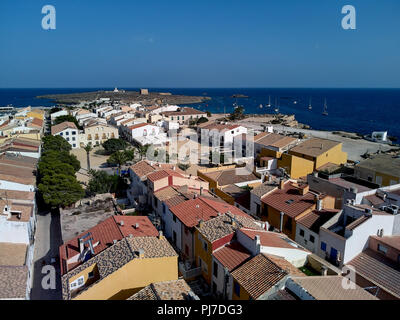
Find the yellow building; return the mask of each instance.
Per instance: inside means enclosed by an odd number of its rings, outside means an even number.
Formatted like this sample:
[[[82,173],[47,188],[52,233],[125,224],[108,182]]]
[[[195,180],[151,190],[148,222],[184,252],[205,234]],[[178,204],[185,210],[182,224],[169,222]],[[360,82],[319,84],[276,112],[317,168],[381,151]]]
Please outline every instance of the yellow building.
[[[400,158],[389,155],[381,154],[374,157],[370,159],[365,160],[361,162],[355,166],[355,176],[358,178],[373,182],[377,184],[382,187],[396,184],[400,184]]]
[[[222,189],[229,185],[235,185],[239,187],[243,186],[256,187],[262,183],[261,177],[259,175],[252,172],[248,172],[244,174],[238,174],[235,170],[246,170],[243,168],[236,168],[236,165],[230,165],[218,168],[214,168],[199,170],[197,172],[198,177],[208,182],[210,191],[224,198],[230,199],[231,198],[223,193]]]
[[[231,205],[228,212],[206,221],[200,222],[199,226],[195,228],[195,251],[196,265],[202,268],[202,275],[208,284],[212,285],[212,276],[213,268],[212,263],[213,259],[212,254],[216,250],[228,243],[232,240],[237,229],[244,227],[256,230],[263,230],[260,226],[256,224],[254,219],[237,208]]]
[[[27,117],[34,118],[42,120],[44,120],[45,115],[45,111],[41,109],[35,109],[31,110],[31,111],[27,113]]]
[[[347,153],[342,151],[342,143],[335,141],[326,139],[316,138],[311,139],[307,140],[293,148],[289,150],[289,154],[312,161],[314,164],[314,170],[315,170],[328,163],[338,164],[338,165],[347,163]]]
[[[334,197],[323,195],[319,195],[310,191],[308,185],[300,185],[291,181],[283,182],[282,180],[278,188],[266,196],[262,198],[261,213],[262,211],[262,220],[266,221],[274,228],[284,233],[293,240],[295,239],[297,220],[313,210],[320,207],[322,209],[334,209],[335,201]]]
[[[64,300],[74,299],[79,300],[91,300],[126,299],[150,284],[156,282],[169,281],[178,279],[178,255],[166,239],[161,235],[158,237],[130,237],[124,238],[70,271],[62,276],[62,290]]]

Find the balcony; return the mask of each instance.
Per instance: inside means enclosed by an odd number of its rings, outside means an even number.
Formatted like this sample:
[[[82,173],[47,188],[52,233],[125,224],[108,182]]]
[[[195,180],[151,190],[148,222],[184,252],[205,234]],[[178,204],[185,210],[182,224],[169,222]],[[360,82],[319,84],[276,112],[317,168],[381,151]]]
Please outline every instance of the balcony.
[[[201,275],[202,273],[202,268],[200,267],[194,268],[190,268],[188,265],[184,266],[186,265],[182,262],[179,262],[179,271],[182,275],[184,279],[189,279],[197,277]]]

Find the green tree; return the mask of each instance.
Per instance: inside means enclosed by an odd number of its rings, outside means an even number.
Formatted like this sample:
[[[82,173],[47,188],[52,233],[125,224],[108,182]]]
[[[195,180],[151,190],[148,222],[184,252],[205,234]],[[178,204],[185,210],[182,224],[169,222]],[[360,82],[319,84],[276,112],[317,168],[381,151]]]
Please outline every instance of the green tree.
[[[74,203],[83,197],[85,193],[84,190],[74,176],[63,174],[56,174],[52,175],[45,175],[38,186],[39,192],[43,199],[45,203],[53,208],[61,207],[65,207],[70,205]]]
[[[186,171],[190,166],[190,164],[179,163],[178,166],[180,169],[186,172]]]
[[[210,111],[208,111],[206,112],[207,116],[207,117],[211,117],[212,115]]]
[[[146,155],[148,150],[150,146],[151,145],[147,144],[143,146],[140,146],[137,148],[140,156],[141,161],[145,155]]]
[[[103,147],[107,154],[111,154],[117,151],[119,151],[123,150],[127,148],[128,144],[125,140],[112,138],[113,139],[109,139],[102,144]]]
[[[73,167],[69,164],[67,163],[63,163],[59,161],[51,162],[47,161],[43,161],[41,160],[38,164],[38,170],[39,174],[38,176],[39,182],[46,176],[52,176],[58,174],[63,174],[73,176],[75,175],[75,171]]]
[[[90,173],[90,179],[86,191],[90,196],[97,194],[108,193],[112,193],[116,192],[119,178],[118,175],[108,175],[105,171],[97,170],[90,170],[89,175]]]
[[[59,107],[53,107],[55,108],[51,108],[49,112],[49,114],[52,114],[56,112],[62,111],[63,109]]]
[[[85,152],[86,150],[87,158],[87,170],[89,171],[91,170],[90,165],[90,151],[93,149],[91,143],[90,143],[85,146],[84,147]]]
[[[59,151],[64,151],[68,152],[70,151],[72,147],[71,146],[64,138],[60,136],[56,136],[48,135],[49,136],[45,136],[42,138],[43,148],[42,146],[43,152],[45,152],[50,150]]]
[[[244,108],[241,106],[239,106],[234,109],[233,113],[231,113],[229,119],[232,120],[239,120],[244,118]]]
[[[122,151],[118,151],[114,153],[107,159],[107,163],[111,164],[115,164],[118,165],[119,170],[121,171],[121,169],[122,165],[127,164],[125,163],[129,161],[128,155],[124,152]]]
[[[201,117],[197,120],[197,124],[199,124],[203,123],[208,122],[208,119],[205,117]]]

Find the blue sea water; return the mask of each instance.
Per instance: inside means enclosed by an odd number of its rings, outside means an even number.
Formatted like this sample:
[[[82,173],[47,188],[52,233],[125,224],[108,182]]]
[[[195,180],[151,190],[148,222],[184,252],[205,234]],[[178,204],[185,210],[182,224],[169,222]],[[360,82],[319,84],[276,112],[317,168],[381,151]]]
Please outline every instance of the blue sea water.
[[[368,134],[374,131],[388,131],[389,136],[396,136],[400,141],[400,89],[326,89],[258,88],[228,88],[224,89],[216,88],[148,88],[152,91],[169,92],[173,94],[208,96],[212,99],[201,104],[191,105],[202,110],[207,110],[211,112],[233,112],[235,102],[244,107],[246,113],[274,113],[275,100],[279,106],[280,113],[293,114],[299,122],[310,125],[312,129],[325,130],[341,130]],[[36,98],[38,95],[106,90],[110,90],[114,88],[44,89],[0,89],[0,107],[11,103],[14,107],[35,106],[54,106],[54,101]],[[326,98],[329,116],[322,115],[323,107]],[[235,99],[230,96],[236,94],[242,94],[249,97]],[[266,108],[270,95],[272,108]],[[312,104],[312,110],[307,109],[311,98]],[[138,88],[122,88],[126,90],[138,90]],[[261,103],[264,108],[259,108]]]

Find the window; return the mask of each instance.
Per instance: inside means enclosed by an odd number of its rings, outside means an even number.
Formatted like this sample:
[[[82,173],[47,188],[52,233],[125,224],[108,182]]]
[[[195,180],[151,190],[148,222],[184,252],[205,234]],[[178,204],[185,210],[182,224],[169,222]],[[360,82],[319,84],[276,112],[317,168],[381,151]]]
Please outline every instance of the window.
[[[315,237],[312,235],[310,235],[309,240],[310,242],[314,243],[315,241]]]
[[[176,217],[177,216],[173,215],[173,221],[176,222]]]
[[[72,135],[76,135],[76,131],[72,131]]]
[[[387,252],[387,248],[384,246],[380,244],[378,244],[378,248],[377,246],[378,251],[384,254],[388,253]]]
[[[76,138],[74,137],[72,137],[72,141],[76,141]]]
[[[234,292],[237,297],[240,297],[240,286],[235,280],[234,287]]]
[[[74,149],[76,146],[76,144],[73,144]]]
[[[301,228],[299,233],[301,237],[304,237],[304,230],[302,229]]]
[[[321,242],[321,250],[325,252],[326,252],[326,243],[325,242]]]
[[[68,130],[67,132],[65,132],[66,135],[70,135],[69,134]]]
[[[84,285],[84,276],[82,276],[80,277],[71,283],[70,284],[70,290],[78,289],[80,287]]]
[[[59,135],[62,136],[63,136],[63,133],[61,131]]]
[[[207,252],[208,247],[206,242],[204,240],[203,245],[203,250]]]
[[[92,271],[93,272],[89,272],[88,277],[88,279],[90,279],[94,278],[94,272]]]
[[[217,262],[214,261],[213,269],[213,273],[214,277],[218,278],[218,266]]]
[[[69,140],[68,136],[66,139],[65,137],[66,141],[70,141]]]
[[[166,212],[166,207],[165,203],[162,203],[163,210],[163,214],[167,213]]]

